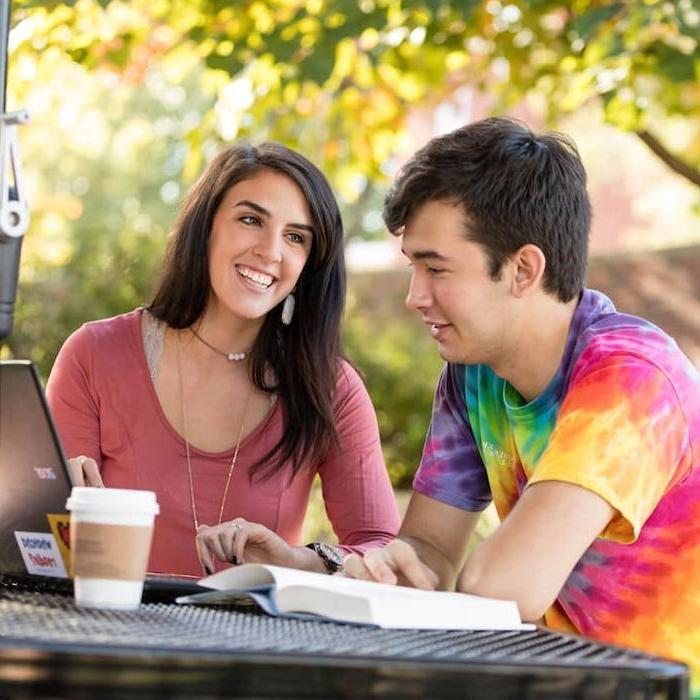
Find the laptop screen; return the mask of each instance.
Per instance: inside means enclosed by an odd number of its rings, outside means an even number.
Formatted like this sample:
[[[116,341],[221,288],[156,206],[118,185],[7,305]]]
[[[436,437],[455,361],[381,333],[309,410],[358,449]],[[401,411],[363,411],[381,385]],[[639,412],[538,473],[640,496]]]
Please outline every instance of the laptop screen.
[[[37,372],[33,364],[27,361],[2,361],[0,365],[0,575],[34,575],[67,577],[68,547],[68,516],[65,505],[71,486],[64,454],[46,402]]]

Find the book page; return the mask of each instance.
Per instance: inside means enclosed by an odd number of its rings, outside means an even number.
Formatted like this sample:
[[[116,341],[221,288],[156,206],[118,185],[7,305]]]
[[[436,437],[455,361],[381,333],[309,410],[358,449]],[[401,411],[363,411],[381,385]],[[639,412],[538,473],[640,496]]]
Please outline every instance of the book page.
[[[500,611],[504,614],[509,615],[514,602],[471,595],[464,593],[441,591],[429,591],[413,588],[359,580],[340,575],[328,575],[271,566],[265,566],[272,574],[279,587],[291,585],[308,585],[318,589],[365,596],[382,603],[391,600],[401,600],[403,605],[413,603],[422,603],[440,601],[442,605],[486,606],[495,611]]]
[[[358,580],[338,575],[333,576],[270,565],[251,565],[235,567],[203,579],[200,584],[220,589],[233,588],[242,589],[275,581],[281,610],[312,612],[336,619],[376,624],[384,627],[440,629],[519,629],[523,627],[515,602],[480,597],[462,593],[429,591]]]

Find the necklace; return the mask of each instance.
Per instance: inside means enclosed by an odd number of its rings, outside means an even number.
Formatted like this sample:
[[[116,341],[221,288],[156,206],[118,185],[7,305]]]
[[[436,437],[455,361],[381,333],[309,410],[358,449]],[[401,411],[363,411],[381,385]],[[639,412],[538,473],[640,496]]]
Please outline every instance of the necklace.
[[[179,388],[186,455],[189,491],[195,534],[199,527],[199,520],[197,515],[193,482],[193,477],[188,436],[186,405],[184,397],[180,352],[181,337],[178,333],[177,350],[177,360]],[[236,464],[247,413],[247,409],[252,389],[252,383],[247,393],[244,405],[243,414],[232,458],[229,467],[224,490],[220,506],[217,525],[222,522],[224,508],[232,475]]]
[[[227,353],[215,347],[202,337],[194,328],[190,328],[190,330],[197,339],[211,350],[224,357],[231,362],[240,362],[246,359],[247,353],[245,352]]]

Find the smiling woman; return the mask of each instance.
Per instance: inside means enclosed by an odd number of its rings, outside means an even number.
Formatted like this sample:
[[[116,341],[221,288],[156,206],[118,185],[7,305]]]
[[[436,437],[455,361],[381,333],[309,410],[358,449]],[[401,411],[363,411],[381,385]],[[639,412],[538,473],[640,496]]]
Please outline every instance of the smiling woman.
[[[336,201],[324,176],[304,157],[276,143],[232,147],[215,158],[184,200],[170,243],[161,280],[151,304],[114,318],[85,324],[66,341],[51,372],[47,392],[77,483],[155,490],[162,513],[156,521],[150,571],[198,575],[224,562],[258,561],[322,571],[335,568],[345,552],[361,551],[389,540],[398,528],[398,513],[381,453],[376,420],[367,392],[354,369],[340,357],[339,329],[345,294],[342,223]],[[326,548],[298,546],[313,478],[321,475],[325,505],[341,546],[333,558]]]
[[[210,273],[212,292],[212,303],[207,311],[210,315],[224,310],[241,319],[246,319],[257,333],[266,313],[289,295],[299,278],[309,256],[313,240],[313,226],[303,193],[293,180],[272,170],[267,169],[229,188],[214,218],[210,241]]]

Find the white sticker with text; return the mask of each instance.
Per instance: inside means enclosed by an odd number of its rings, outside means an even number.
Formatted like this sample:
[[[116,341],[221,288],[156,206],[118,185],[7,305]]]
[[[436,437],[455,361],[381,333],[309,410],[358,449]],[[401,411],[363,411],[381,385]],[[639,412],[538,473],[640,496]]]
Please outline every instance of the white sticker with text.
[[[29,574],[67,578],[67,573],[59,550],[52,534],[15,531],[15,536],[27,570]]]

